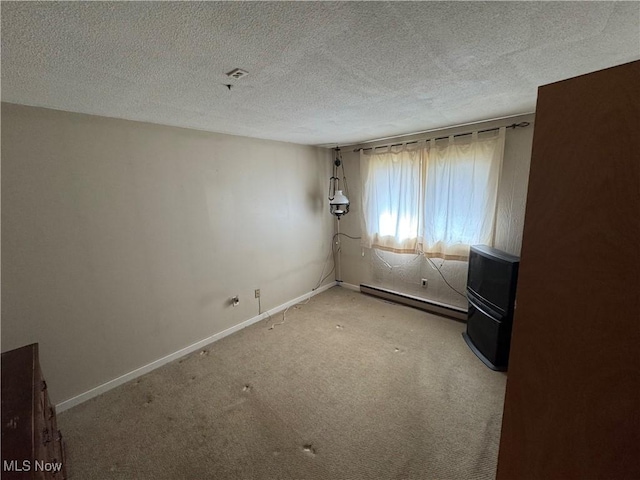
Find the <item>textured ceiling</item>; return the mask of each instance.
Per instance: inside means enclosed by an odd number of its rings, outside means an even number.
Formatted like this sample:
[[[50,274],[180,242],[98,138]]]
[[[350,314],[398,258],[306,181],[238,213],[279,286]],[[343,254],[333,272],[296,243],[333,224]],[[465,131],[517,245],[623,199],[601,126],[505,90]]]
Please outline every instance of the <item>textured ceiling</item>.
[[[640,58],[640,2],[2,2],[2,101],[312,145],[345,144],[534,111],[537,86]],[[236,81],[224,74],[237,67],[249,71],[249,76]],[[223,84],[234,84],[229,91]]]

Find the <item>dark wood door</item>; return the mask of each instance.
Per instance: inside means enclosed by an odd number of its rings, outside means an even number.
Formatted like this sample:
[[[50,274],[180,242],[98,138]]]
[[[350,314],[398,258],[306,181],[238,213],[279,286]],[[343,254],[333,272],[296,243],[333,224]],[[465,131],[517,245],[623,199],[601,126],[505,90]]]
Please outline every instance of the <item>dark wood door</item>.
[[[539,89],[519,278],[497,474],[498,480],[572,478],[587,479],[640,478],[640,62],[634,62],[544,86]]]

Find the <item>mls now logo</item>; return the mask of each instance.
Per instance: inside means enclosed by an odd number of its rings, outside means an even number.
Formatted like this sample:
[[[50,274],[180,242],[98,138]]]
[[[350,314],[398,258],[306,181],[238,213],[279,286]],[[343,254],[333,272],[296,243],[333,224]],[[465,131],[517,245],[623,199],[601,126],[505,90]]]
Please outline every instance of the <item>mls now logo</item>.
[[[7,472],[11,471],[20,472],[39,471],[56,473],[62,470],[62,462],[48,462],[37,460],[32,465],[30,460],[25,460],[21,462],[15,460],[9,461],[5,460],[3,462],[3,471]]]

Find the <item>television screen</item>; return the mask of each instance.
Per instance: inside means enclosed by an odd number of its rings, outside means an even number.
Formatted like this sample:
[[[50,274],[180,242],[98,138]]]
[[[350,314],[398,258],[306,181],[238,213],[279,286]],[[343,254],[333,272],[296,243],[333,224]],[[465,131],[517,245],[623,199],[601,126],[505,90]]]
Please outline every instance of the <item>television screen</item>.
[[[503,314],[508,312],[512,306],[510,302],[512,295],[512,290],[515,286],[519,262],[518,258],[492,248],[483,246],[473,246],[470,251],[467,287],[478,297],[497,309]]]

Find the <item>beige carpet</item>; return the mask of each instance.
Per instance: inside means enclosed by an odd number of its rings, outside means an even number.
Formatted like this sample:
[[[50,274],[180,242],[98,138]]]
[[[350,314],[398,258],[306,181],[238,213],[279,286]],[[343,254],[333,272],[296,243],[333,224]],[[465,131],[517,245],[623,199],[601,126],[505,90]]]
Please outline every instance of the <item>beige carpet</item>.
[[[308,304],[289,309],[286,322],[269,330],[263,321],[211,345],[206,349],[176,361],[59,415],[59,426],[67,442],[68,472],[70,479],[468,479],[494,478],[506,375],[489,370],[470,351],[461,337],[464,324],[337,287],[315,297]]]

